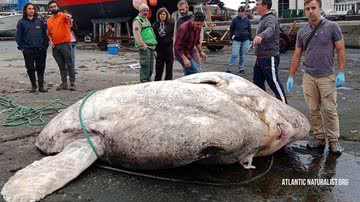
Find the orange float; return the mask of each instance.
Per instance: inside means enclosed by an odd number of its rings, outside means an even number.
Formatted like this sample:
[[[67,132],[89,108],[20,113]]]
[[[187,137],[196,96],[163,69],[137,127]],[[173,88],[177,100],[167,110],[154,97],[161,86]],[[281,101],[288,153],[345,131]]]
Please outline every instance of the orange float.
[[[158,0],[149,0],[149,2],[150,6],[155,7],[158,5]]]

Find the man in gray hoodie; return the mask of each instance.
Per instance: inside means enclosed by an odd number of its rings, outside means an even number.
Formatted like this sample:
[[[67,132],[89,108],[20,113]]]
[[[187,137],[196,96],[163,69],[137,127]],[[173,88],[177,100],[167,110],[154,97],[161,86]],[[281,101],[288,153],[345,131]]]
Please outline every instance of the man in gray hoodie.
[[[256,48],[256,53],[257,59],[254,68],[253,82],[259,87],[265,90],[265,80],[274,93],[276,97],[285,103],[287,102],[284,89],[282,84],[278,76],[278,68],[280,60],[279,44],[280,38],[280,30],[278,21],[275,15],[271,12],[272,0],[256,0],[256,9],[257,13],[261,16],[258,27],[256,33],[256,37],[254,37],[253,44]]]

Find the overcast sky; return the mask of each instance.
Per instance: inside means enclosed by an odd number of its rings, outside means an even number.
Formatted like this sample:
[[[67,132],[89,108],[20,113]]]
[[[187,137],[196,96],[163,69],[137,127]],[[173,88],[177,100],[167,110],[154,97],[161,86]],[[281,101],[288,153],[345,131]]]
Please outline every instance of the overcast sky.
[[[246,0],[221,0],[225,3],[225,7],[226,7],[230,8],[235,9],[237,10],[240,5],[241,1],[242,2]]]
[[[242,0],[221,0],[225,3],[225,7],[232,8],[232,9],[236,9],[240,6],[240,2],[242,2]]]

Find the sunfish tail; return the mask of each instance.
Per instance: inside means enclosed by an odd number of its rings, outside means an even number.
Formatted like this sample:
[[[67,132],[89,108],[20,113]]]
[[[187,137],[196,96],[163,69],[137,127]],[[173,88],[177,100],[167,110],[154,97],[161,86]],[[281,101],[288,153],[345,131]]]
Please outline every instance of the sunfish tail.
[[[13,176],[9,180],[4,186],[1,191],[1,193],[6,201],[13,202],[38,201],[50,194],[66,185],[69,182],[78,176],[94,162],[97,160],[97,156],[85,139],[81,139],[73,142],[65,147],[63,151],[54,156],[45,157],[38,161],[36,161],[18,172]],[[98,155],[103,155],[104,151],[104,147],[101,141],[100,137],[92,137],[92,140],[96,148]]]

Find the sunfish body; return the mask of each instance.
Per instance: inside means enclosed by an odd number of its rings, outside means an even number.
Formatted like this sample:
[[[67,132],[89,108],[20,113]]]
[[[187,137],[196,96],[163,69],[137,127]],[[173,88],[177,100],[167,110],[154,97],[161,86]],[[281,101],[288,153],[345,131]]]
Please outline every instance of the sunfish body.
[[[310,126],[306,117],[298,111],[271,96],[247,80],[231,74],[210,72],[192,75],[173,81],[154,82],[135,85],[114,87],[99,91],[92,95],[84,104],[82,111],[82,115],[84,123],[98,154],[113,164],[133,169],[159,169],[177,167],[196,162],[207,164],[230,164],[238,162],[246,168],[255,168],[252,164],[253,156],[263,156],[271,154],[290,142],[304,138],[309,132]],[[79,118],[80,100],[52,119],[37,138],[36,145],[39,149],[48,154],[58,154],[54,156],[44,158],[17,172],[4,186],[1,193],[6,201],[20,201],[39,200],[63,186],[70,181],[75,178],[95,161],[97,157],[87,141],[82,131]]]

